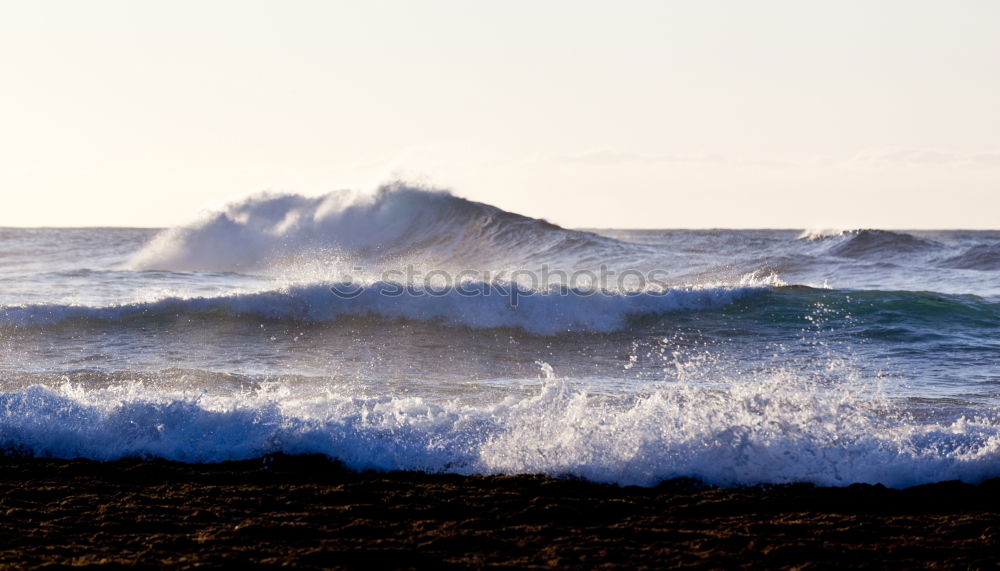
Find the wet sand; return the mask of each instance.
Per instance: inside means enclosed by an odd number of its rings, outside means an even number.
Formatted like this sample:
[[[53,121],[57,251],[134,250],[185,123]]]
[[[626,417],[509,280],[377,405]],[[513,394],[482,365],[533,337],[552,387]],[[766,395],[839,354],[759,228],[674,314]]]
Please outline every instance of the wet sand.
[[[974,485],[943,483],[900,490],[863,485],[832,489],[801,485],[729,489],[708,487],[691,480],[672,480],[654,488],[619,487],[536,476],[473,477],[414,473],[355,473],[323,458],[275,456],[264,460],[207,465],[131,460],[106,463],[0,456],[0,567],[91,565],[175,567],[232,566],[330,568],[659,568],[675,566],[722,568],[800,567],[993,568],[1000,543],[1000,479]]]

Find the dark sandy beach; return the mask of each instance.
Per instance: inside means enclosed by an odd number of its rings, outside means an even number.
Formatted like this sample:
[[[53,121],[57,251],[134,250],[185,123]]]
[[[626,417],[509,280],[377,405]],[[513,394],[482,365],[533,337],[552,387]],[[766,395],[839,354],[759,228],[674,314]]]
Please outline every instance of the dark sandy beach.
[[[207,465],[131,460],[106,462],[0,457],[0,567],[82,566],[93,565],[175,567],[246,565],[318,568],[657,568],[679,566],[715,567],[905,567],[992,568],[1000,534],[1000,479],[977,485],[944,483],[899,490],[863,485],[823,489],[807,485],[730,489],[708,487],[693,481],[673,480],[654,488],[619,487],[533,476],[472,477],[415,473],[355,473],[320,457],[276,456],[263,460]]]

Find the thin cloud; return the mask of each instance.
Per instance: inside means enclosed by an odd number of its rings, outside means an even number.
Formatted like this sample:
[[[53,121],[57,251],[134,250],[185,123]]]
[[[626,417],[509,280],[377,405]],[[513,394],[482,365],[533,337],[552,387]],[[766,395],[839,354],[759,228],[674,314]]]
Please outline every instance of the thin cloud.
[[[760,167],[769,168],[815,168],[819,167],[836,168],[840,167],[857,168],[919,166],[954,167],[1000,167],[1000,150],[968,152],[959,152],[929,149],[882,148],[864,150],[852,156],[839,158],[829,155],[820,155],[794,160],[780,159],[772,157],[732,157],[719,154],[654,154],[609,150],[602,150],[570,155],[558,155],[550,158],[551,162],[599,167],[632,165],[692,165],[701,164]]]
[[[889,149],[871,149],[859,153],[850,159],[849,163],[858,166],[969,166],[992,167],[1000,166],[1000,150],[969,152],[961,152],[945,151],[934,149],[907,149],[891,148]]]
[[[730,162],[727,158],[718,154],[696,155],[648,154],[607,150],[602,150],[573,155],[563,155],[554,157],[555,162],[593,165],[598,166],[605,166],[640,163],[647,164],[694,163],[712,163],[716,164]]]

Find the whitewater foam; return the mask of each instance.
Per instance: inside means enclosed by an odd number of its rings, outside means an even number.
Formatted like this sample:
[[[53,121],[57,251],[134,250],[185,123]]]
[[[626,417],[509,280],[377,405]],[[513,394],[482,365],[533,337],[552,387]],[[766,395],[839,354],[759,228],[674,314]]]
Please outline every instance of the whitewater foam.
[[[816,241],[841,236],[848,233],[854,232],[857,230],[845,229],[840,229],[827,228],[823,229],[807,229],[802,231],[796,238],[797,240]]]
[[[642,396],[615,399],[590,395],[564,380],[544,380],[535,395],[484,406],[429,402],[419,398],[360,398],[329,389],[297,392],[291,387],[273,383],[258,390],[226,395],[169,391],[132,383],[97,389],[77,385],[37,386],[0,394],[0,448],[32,455],[110,460],[126,457],[159,458],[188,462],[213,462],[254,458],[275,452],[325,454],[357,469],[471,473],[541,473],[621,484],[652,485],[672,477],[693,477],[719,485],[800,482],[833,485],[867,482],[899,487],[952,479],[974,482],[1000,475],[1000,422],[996,415],[921,423],[896,410],[890,402],[861,388],[816,386],[789,373],[776,372],[719,389],[698,388],[682,384],[660,387]]]

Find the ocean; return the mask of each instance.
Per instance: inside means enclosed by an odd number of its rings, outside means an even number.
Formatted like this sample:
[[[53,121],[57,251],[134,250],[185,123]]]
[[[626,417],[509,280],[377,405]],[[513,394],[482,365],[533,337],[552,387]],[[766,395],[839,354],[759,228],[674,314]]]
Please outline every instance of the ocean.
[[[534,473],[645,487],[679,476],[722,486],[802,482],[838,487],[860,482],[902,487],[955,479],[975,483],[1000,475],[1000,231],[569,229],[441,192],[394,183],[374,193],[335,192],[325,196],[260,195],[172,229],[92,228],[0,228],[0,450],[8,454],[102,460],[137,458],[202,463],[265,458],[274,453],[328,455],[351,468],[478,474]]]

